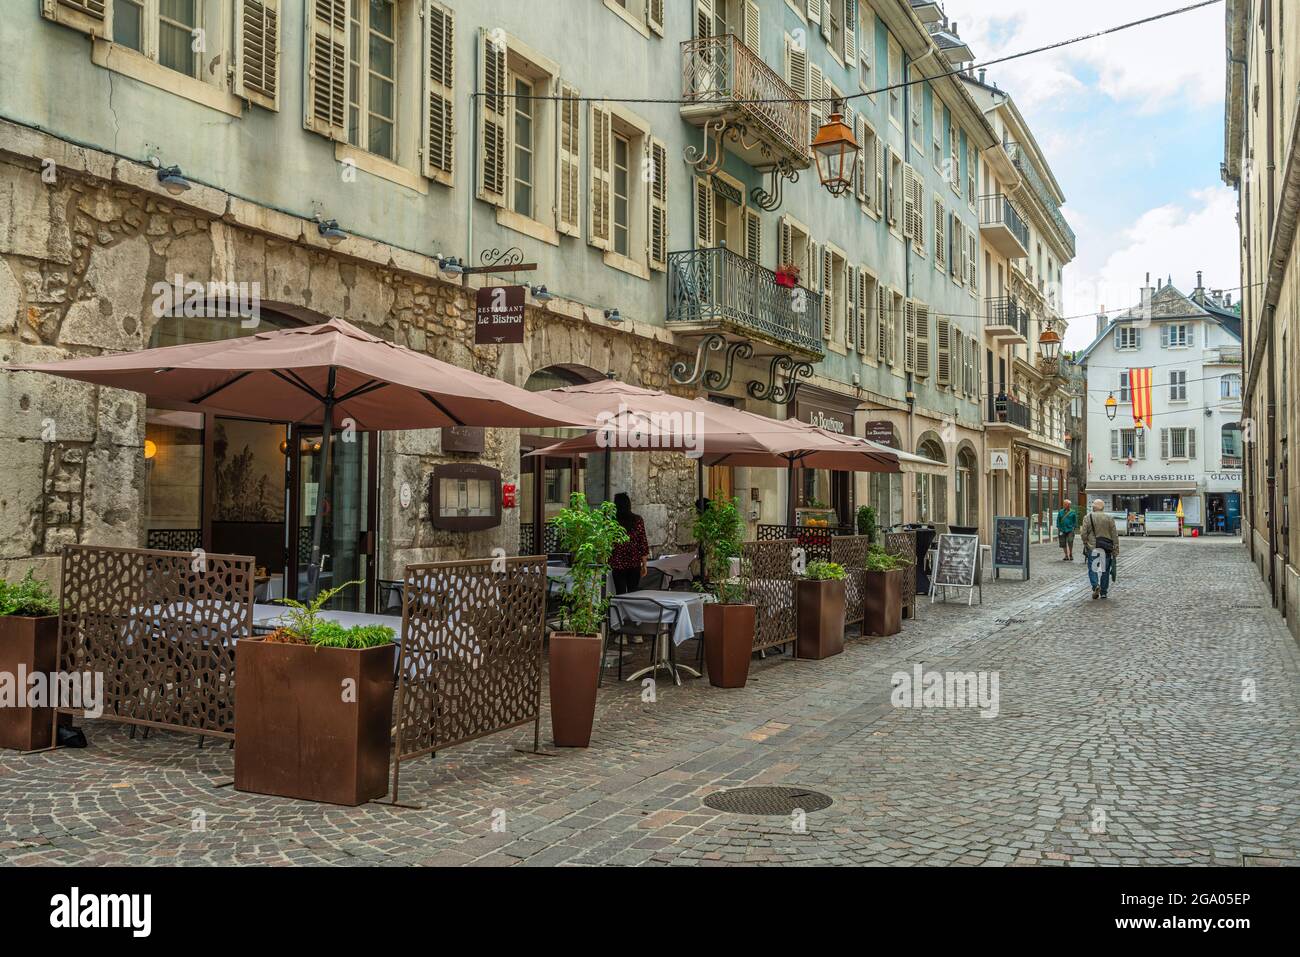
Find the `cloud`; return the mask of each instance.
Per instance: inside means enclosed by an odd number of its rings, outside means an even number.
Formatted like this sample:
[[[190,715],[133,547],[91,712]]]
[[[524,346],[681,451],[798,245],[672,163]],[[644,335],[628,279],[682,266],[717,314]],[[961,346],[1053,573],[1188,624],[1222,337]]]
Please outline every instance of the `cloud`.
[[[1080,258],[1066,274],[1065,314],[1083,317],[1104,307],[1110,312],[1137,304],[1148,272],[1153,281],[1172,279],[1176,288],[1189,293],[1195,287],[1197,270],[1203,271],[1205,288],[1232,290],[1238,299],[1240,282],[1236,193],[1222,185],[1191,191],[1185,202],[1165,204],[1142,212],[1133,223],[1113,237],[1086,235],[1092,224],[1085,221],[1080,236]],[[1095,323],[1085,318],[1073,318],[1066,339],[1067,349],[1086,346],[1095,333]],[[1091,257],[1088,250],[1099,250]]]

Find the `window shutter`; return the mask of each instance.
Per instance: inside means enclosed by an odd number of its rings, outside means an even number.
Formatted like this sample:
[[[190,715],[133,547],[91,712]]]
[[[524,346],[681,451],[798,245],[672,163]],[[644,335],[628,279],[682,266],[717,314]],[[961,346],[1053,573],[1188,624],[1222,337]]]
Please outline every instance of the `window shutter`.
[[[589,243],[597,248],[610,249],[612,239],[612,130],[611,117],[608,110],[592,103],[589,110],[589,128],[591,132],[589,184]]]
[[[876,140],[875,156],[876,178],[874,199],[876,215],[880,216],[884,215],[885,183],[885,156],[883,142],[881,138],[877,135]]]
[[[713,234],[713,194],[711,180],[704,177],[697,177],[695,183],[696,245],[698,249],[710,248],[714,245]]]
[[[821,246],[821,253],[822,323],[824,339],[830,340],[833,333],[833,307],[834,303],[833,288],[833,254],[827,246]]]
[[[793,265],[793,243],[792,228],[784,216],[779,220],[778,231],[778,266]],[[801,276],[801,284],[807,281]]]
[[[967,229],[967,238],[966,273],[968,287],[972,292],[976,292],[978,285],[978,240],[976,231],[972,229]]]
[[[807,0],[806,7],[807,18],[811,23],[821,24],[822,20],[822,6],[823,0]]]
[[[785,38],[786,62],[786,81],[800,98],[808,97],[809,79],[809,65],[806,47],[799,47],[792,38],[787,34]]]
[[[889,296],[887,288],[878,283],[876,301],[876,324],[877,358],[879,362],[887,361],[889,353],[889,336],[888,332],[889,320],[888,310]]]
[[[1170,341],[1170,327],[1167,325],[1161,325],[1161,348],[1168,348]]]
[[[916,338],[917,322],[916,301],[907,298],[904,305],[904,372],[915,372],[916,366]]]
[[[664,33],[663,21],[664,17],[664,0],[646,0],[646,16],[647,24],[650,30],[660,36]]]
[[[809,63],[809,90],[807,95],[810,100],[810,125],[812,130],[816,130],[825,122],[824,111],[824,102],[826,95],[826,86],[823,72],[819,66]]]
[[[760,13],[758,4],[752,0],[745,0],[742,27],[742,38],[745,45],[749,50],[761,56]]]
[[[761,264],[762,237],[762,222],[759,213],[752,209],[746,209],[745,214],[745,256],[754,263]]]
[[[925,207],[926,209],[924,179],[917,170],[913,168],[912,175],[914,230],[914,236],[913,240],[916,253],[921,256],[925,256],[926,242]]]
[[[1145,460],[1147,456],[1146,449],[1146,430],[1137,430],[1137,441],[1138,459]]]
[[[916,375],[920,378],[928,378],[930,371],[930,335],[929,310],[927,305],[918,303],[915,308],[916,336]]]
[[[949,272],[954,277],[961,277],[961,259],[963,247],[960,238],[960,232],[961,224],[955,213],[948,213],[949,225],[948,241],[949,249]]]
[[[667,153],[665,144],[660,140],[649,137],[648,160],[650,165],[648,234],[649,263],[652,269],[666,270],[667,264],[668,209],[667,198]]]
[[[858,284],[857,313],[856,317],[857,327],[856,337],[857,349],[860,355],[865,355],[869,344],[868,334],[869,330],[868,314],[870,309],[874,307],[872,300],[871,279],[863,266],[858,267]]]
[[[867,177],[868,173],[868,162],[865,155],[867,146],[865,138],[865,121],[861,115],[855,113],[853,125],[854,137],[858,144],[863,147],[863,152],[859,159],[856,169],[854,188],[856,198],[861,202],[866,202],[868,197]]]
[[[903,204],[903,215],[902,230],[905,240],[914,238],[915,223],[914,210],[915,200],[913,188],[914,172],[910,165],[904,164],[902,177],[903,194],[902,198]]]
[[[854,67],[857,55],[856,34],[856,17],[858,0],[845,0],[844,53],[845,66],[851,71]]]
[[[820,4],[820,19],[816,22],[820,22],[820,30],[822,38],[829,43],[831,36],[831,28],[832,14],[830,6],[831,0],[812,0],[812,2]]]
[[[1111,429],[1111,455],[1112,459],[1120,459],[1120,433],[1118,429]]]
[[[250,102],[271,110],[278,110],[279,26],[280,0],[237,0],[234,16],[234,49],[239,60],[233,72],[233,92]]]
[[[942,201],[936,198],[934,202],[934,216],[935,234],[934,238],[935,254],[935,267],[941,271],[946,268],[945,230],[944,205]]]
[[[341,141],[346,139],[346,108],[348,91],[347,66],[347,0],[310,0],[311,8],[308,20],[308,39],[310,54],[308,67],[305,124],[306,128],[332,139]]]
[[[858,289],[857,266],[845,263],[846,289],[845,299],[846,309],[844,328],[845,344],[849,351],[853,349],[856,326],[857,302]]]
[[[936,318],[936,381],[938,385],[949,385],[952,381],[951,355],[952,351],[952,332],[950,320],[943,315]]]
[[[1186,435],[1186,446],[1187,456],[1190,460],[1196,457],[1196,428],[1188,428]]]
[[[712,35],[714,0],[695,0],[696,10],[696,39],[708,38]]]
[[[1161,458],[1166,461],[1169,457],[1169,430],[1163,427],[1160,431],[1161,453]]]
[[[566,85],[561,88],[561,98],[557,104],[558,123],[557,152],[558,199],[556,205],[558,231],[571,236],[580,236],[580,210],[581,126],[580,122],[581,102],[577,89]]]
[[[1136,349],[1140,349],[1142,336],[1141,329],[1137,328],[1132,328],[1131,332],[1132,344],[1132,348]]]
[[[112,0],[41,0],[41,12],[43,17],[52,21],[90,35],[106,39],[111,36]]]
[[[481,124],[478,197],[498,206],[504,205],[507,180],[508,147],[507,142],[506,45],[494,41],[485,29],[481,33],[481,51],[479,73]]]
[[[453,171],[454,145],[454,20],[451,11],[437,3],[427,3],[425,16],[424,75],[426,83],[424,94],[425,109],[423,134],[422,173],[428,178],[440,173],[450,176]]]

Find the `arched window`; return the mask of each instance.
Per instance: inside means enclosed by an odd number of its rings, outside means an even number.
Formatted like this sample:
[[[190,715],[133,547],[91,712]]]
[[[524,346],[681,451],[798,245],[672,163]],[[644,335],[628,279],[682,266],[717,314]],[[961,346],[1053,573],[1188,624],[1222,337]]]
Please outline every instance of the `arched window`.
[[[943,475],[917,474],[916,479],[917,505],[917,521],[923,523],[947,523],[947,477]],[[917,453],[935,461],[946,462],[946,455],[943,445],[935,436],[924,437],[917,447]]]
[[[979,522],[978,511],[978,471],[974,453],[968,448],[963,448],[958,453],[956,463],[956,524],[963,526],[977,526]]]
[[[1223,399],[1241,399],[1242,379],[1241,374],[1235,373],[1230,373],[1222,376],[1220,380],[1220,397]]]
[[[1243,467],[1243,437],[1240,423],[1226,423],[1221,430],[1221,467],[1225,469],[1238,469]]]

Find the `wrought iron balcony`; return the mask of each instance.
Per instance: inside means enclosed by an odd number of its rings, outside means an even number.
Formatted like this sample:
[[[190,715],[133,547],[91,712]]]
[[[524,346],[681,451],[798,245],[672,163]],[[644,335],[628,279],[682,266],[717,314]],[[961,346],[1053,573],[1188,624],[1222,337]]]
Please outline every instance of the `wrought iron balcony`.
[[[985,240],[1002,255],[1009,259],[1014,260],[1029,256],[1029,225],[1015,208],[1008,197],[1002,194],[992,194],[979,197],[980,227]]]
[[[718,122],[726,122],[733,150],[753,166],[783,161],[795,169],[806,169],[812,164],[809,104],[735,34],[727,34],[682,42],[683,99],[689,101],[681,106],[681,116],[693,124],[716,130]]]
[[[1029,312],[1015,300],[1009,297],[998,297],[985,300],[985,331],[996,341],[1017,344],[1028,344]]]
[[[1015,426],[1028,431],[1032,429],[1032,411],[1028,405],[1008,396],[990,396],[988,400],[986,425],[994,425],[1003,424]]]
[[[1033,162],[1021,144],[1007,141],[1004,145],[1013,162],[1035,192],[1059,231],[1066,246],[1070,258],[1074,257],[1076,249],[1076,239],[1075,234],[1063,215],[1053,193],[1039,173]]]
[[[727,332],[787,349],[818,361],[825,355],[821,332],[822,296],[801,286],[790,288],[777,284],[775,273],[723,247],[669,253],[668,264],[669,289],[667,325],[677,331]]]

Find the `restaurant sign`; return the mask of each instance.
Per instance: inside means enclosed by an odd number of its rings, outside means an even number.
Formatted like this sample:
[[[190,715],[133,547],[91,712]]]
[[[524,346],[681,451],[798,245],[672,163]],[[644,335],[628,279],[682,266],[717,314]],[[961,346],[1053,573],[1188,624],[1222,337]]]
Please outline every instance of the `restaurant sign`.
[[[476,298],[475,344],[523,343],[524,339],[524,286],[492,286],[478,290]]]
[[[894,426],[889,420],[873,420],[867,422],[865,426],[865,437],[869,440],[892,448],[896,447]]]
[[[851,409],[839,409],[796,399],[796,416],[801,421],[839,435],[854,435],[854,417]]]

